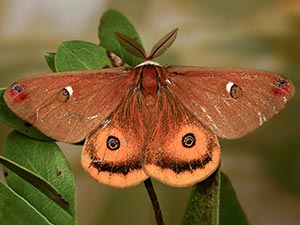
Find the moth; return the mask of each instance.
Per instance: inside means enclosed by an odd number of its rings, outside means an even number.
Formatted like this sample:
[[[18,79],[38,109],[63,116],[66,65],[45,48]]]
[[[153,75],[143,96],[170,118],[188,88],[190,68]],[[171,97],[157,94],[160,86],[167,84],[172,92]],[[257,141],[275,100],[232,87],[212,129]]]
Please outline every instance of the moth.
[[[121,188],[133,186],[150,177],[155,178],[168,185],[180,187],[191,185],[205,179],[213,173],[219,165],[221,152],[217,137],[229,139],[240,137],[256,129],[285,107],[286,102],[293,97],[295,89],[291,82],[278,74],[265,71],[168,65],[163,66],[153,60],[165,52],[175,40],[178,29],[176,28],[167,34],[155,44],[149,56],[146,56],[145,50],[134,40],[119,33],[115,33],[121,45],[134,55],[145,59],[133,68],[124,66],[96,70],[61,72],[26,78],[15,82],[5,91],[4,98],[9,108],[18,116],[55,140],[70,143],[76,143],[85,140],[81,160],[83,168],[94,178],[101,183],[113,187]]]

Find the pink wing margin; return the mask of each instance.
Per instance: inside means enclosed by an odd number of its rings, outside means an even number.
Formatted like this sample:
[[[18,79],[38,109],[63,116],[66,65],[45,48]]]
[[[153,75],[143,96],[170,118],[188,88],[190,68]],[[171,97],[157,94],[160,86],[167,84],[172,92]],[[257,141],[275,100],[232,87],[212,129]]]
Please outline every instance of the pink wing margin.
[[[35,127],[48,136],[56,140],[65,142],[74,143],[81,141],[87,137],[89,133],[101,125],[119,105],[128,92],[134,75],[133,69],[123,67],[106,69],[86,71],[78,71],[55,73],[22,79],[12,84],[5,92],[4,98],[8,106],[15,114]]]
[[[294,85],[288,80],[278,74],[264,71],[233,69],[193,67],[175,66],[169,66],[164,68],[167,86],[177,99],[202,123],[220,137],[229,139],[240,137],[254,130],[285,107],[287,101],[293,97],[295,90]]]

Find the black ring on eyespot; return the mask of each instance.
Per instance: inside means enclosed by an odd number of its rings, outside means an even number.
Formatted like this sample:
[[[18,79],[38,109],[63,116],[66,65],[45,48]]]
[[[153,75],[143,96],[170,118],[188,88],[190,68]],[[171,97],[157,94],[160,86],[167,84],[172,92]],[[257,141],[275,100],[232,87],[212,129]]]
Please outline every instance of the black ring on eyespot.
[[[234,83],[230,89],[230,96],[235,99],[241,96],[242,94],[242,89],[237,85],[235,84]]]
[[[64,88],[60,90],[57,96],[57,98],[59,101],[66,102],[69,100],[70,96],[70,95],[69,91],[65,88]]]
[[[120,147],[120,141],[117,137],[113,136],[109,136],[107,139],[106,144],[107,142],[107,148],[110,150],[114,151],[119,149]]]
[[[236,89],[239,87],[235,84],[234,83],[230,89],[230,95],[232,98],[236,98],[236,94],[235,96],[236,90]]]
[[[195,138],[194,134],[190,133],[187,134],[182,137],[182,143],[183,147],[189,148],[193,148],[191,147],[195,146],[196,142],[196,138]]]

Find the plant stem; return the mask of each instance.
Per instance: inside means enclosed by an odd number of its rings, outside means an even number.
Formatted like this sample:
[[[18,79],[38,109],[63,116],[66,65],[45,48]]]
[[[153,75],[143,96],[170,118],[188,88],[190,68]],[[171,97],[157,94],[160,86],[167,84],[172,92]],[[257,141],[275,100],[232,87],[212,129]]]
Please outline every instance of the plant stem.
[[[164,223],[160,207],[156,194],[153,187],[152,182],[150,178],[149,178],[144,181],[144,184],[147,190],[149,196],[151,200],[151,201],[154,211],[157,224],[158,225],[164,225]]]

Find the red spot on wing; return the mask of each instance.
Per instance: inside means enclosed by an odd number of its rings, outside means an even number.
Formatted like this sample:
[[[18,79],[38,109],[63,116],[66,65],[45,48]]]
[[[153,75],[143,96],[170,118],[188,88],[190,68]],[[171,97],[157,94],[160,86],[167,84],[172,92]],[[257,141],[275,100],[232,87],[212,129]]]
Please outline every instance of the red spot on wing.
[[[19,93],[12,89],[9,91],[9,94],[12,98],[15,103],[19,103],[23,101],[25,98],[26,100],[27,94],[23,92],[19,92]]]
[[[279,79],[277,82],[276,87],[273,88],[273,92],[275,95],[276,96],[280,97],[284,97],[289,93],[290,93],[291,89],[290,91],[290,84],[287,80],[283,79]]]

